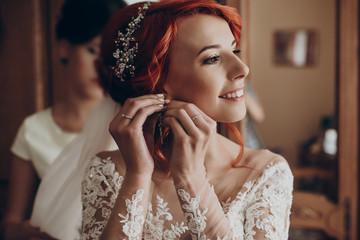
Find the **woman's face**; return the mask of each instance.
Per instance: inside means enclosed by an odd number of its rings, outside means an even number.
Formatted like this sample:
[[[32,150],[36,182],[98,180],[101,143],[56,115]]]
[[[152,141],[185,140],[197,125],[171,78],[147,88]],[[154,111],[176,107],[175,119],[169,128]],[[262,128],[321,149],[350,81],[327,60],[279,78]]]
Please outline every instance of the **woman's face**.
[[[95,61],[98,57],[100,52],[100,47],[101,39],[99,35],[87,43],[83,44],[75,45],[70,46],[68,67],[71,87],[77,95],[87,98],[98,98],[102,97],[103,93],[95,66]]]
[[[244,79],[247,75],[249,71],[248,67],[242,62],[236,54],[236,42],[227,22],[222,18],[214,16],[202,14],[196,14],[196,15],[184,18],[178,22],[178,32],[173,44],[171,55],[171,61],[168,76],[166,80],[165,88],[170,98],[193,103],[213,119],[219,122],[235,122],[241,120],[245,115],[246,111],[243,93],[244,93]]]

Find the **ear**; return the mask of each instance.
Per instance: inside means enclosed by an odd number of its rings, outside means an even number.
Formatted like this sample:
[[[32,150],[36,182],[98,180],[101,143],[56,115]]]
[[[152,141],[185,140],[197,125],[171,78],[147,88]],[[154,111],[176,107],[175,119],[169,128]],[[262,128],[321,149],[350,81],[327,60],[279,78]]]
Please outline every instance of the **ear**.
[[[58,54],[60,59],[68,59],[70,54],[71,45],[67,40],[63,39],[58,41]]]

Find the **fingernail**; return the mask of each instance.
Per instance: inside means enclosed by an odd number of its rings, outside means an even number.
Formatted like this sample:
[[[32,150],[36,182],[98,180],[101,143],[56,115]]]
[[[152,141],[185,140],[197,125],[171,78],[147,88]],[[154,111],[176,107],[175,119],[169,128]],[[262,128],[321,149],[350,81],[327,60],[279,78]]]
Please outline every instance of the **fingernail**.
[[[158,97],[164,98],[164,94],[157,94]]]
[[[157,99],[161,102],[162,102],[166,101],[162,98]]]
[[[166,99],[165,101],[166,105],[168,102],[169,104],[171,100],[170,99]]]
[[[162,104],[157,105],[160,107],[164,107],[164,105]]]

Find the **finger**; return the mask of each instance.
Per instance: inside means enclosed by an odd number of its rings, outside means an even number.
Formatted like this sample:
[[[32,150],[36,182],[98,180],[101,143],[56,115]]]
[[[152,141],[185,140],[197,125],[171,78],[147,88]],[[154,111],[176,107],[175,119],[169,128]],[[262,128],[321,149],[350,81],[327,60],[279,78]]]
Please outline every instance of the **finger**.
[[[187,113],[185,109],[170,109],[172,110],[167,110],[164,115],[164,118],[169,117],[175,117],[183,128],[184,128],[184,130],[189,136],[193,137],[197,137],[199,133],[200,130],[195,124],[192,120],[188,113]]]
[[[206,115],[203,111],[194,104],[192,103],[175,100],[171,100],[171,101],[167,106],[167,110],[175,109],[179,109],[184,108],[192,118],[198,114],[201,114],[205,121],[209,123],[213,122],[213,119],[212,119]]]
[[[122,112],[131,117],[134,117],[138,110],[144,107],[151,105],[155,105],[164,104],[165,100],[164,95],[160,94],[158,95],[148,95],[136,98],[131,98],[127,99],[122,108]]]
[[[164,115],[163,120],[163,125],[165,126],[169,126],[172,131],[173,134],[175,138],[174,138],[175,140],[178,139],[184,138],[188,136],[180,122],[178,121],[176,117],[169,116],[165,117]]]
[[[152,105],[159,105],[164,104],[165,100],[164,99],[164,95],[162,94],[158,94],[156,95],[150,95],[142,96],[137,98],[133,98],[129,99],[126,101],[121,109],[113,119],[113,123],[118,123],[122,122],[125,124],[127,124],[132,120],[139,109]],[[123,120],[128,120],[126,121]]]
[[[165,95],[161,93],[159,94],[150,94],[139,96],[131,99],[138,99],[140,100],[149,99],[153,98],[151,99],[163,98],[164,100],[165,96]],[[130,99],[132,98],[128,98],[123,105],[125,105],[126,102]]]
[[[168,109],[179,109],[184,108],[187,104],[191,104],[188,102],[187,102],[176,100],[171,100],[171,102],[167,105]]]
[[[176,117],[180,117],[176,113],[176,111],[184,111],[184,109],[188,116],[187,118],[179,118],[180,122],[182,123],[186,130],[191,136],[198,137],[198,132],[194,131],[192,127],[193,126],[197,128],[196,130],[200,129],[203,132],[207,134],[210,133],[212,128],[215,123],[215,122],[199,109],[196,105],[189,103],[177,103],[177,107],[181,106],[183,110],[177,109],[178,108],[169,109],[169,106],[167,107],[165,115],[168,114],[176,114]],[[174,105],[171,105],[174,107],[175,103]]]
[[[147,133],[149,133],[153,135],[155,131],[155,126],[158,120],[159,114],[155,112],[156,113],[151,114],[145,121],[143,126],[143,130],[144,134]]]
[[[162,111],[165,107],[163,104],[159,104],[157,105],[152,105],[145,107],[142,108],[138,110],[136,115],[134,117],[129,126],[140,128],[142,128],[146,120],[154,113]],[[155,122],[156,124],[156,121]]]

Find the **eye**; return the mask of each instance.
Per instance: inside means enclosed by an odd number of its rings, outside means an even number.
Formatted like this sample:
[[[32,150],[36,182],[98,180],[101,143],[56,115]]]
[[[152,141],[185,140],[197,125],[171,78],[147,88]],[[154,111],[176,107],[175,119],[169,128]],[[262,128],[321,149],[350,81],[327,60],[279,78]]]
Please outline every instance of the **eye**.
[[[220,58],[220,56],[215,56],[205,59],[203,63],[206,64],[215,64]]]
[[[233,53],[236,55],[240,53],[242,51],[239,49],[235,49],[237,50],[233,50]]]
[[[97,53],[98,52],[94,49],[96,48],[90,47],[89,46],[88,50],[90,53],[96,55]]]

